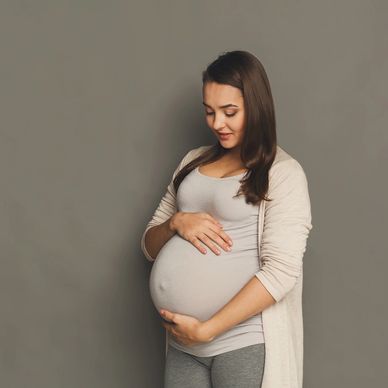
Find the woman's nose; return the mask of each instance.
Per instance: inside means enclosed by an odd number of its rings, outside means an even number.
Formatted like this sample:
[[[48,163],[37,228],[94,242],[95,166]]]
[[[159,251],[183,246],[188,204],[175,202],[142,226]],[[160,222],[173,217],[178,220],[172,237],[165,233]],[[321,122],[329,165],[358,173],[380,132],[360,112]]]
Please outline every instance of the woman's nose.
[[[224,126],[224,121],[222,117],[220,116],[215,116],[214,118],[213,125],[213,129],[215,130],[219,130],[223,128]]]

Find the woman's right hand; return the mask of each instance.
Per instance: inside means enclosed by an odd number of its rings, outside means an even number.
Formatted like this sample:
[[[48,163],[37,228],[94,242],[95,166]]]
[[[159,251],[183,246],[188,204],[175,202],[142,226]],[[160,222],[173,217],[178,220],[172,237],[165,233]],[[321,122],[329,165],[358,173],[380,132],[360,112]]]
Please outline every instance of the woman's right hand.
[[[177,212],[170,218],[170,228],[177,233],[183,238],[192,243],[201,253],[206,254],[207,251],[201,242],[210,248],[215,254],[219,255],[220,253],[218,247],[213,243],[215,242],[226,251],[231,251],[232,242],[231,238],[223,231],[222,226],[216,219],[206,212]]]

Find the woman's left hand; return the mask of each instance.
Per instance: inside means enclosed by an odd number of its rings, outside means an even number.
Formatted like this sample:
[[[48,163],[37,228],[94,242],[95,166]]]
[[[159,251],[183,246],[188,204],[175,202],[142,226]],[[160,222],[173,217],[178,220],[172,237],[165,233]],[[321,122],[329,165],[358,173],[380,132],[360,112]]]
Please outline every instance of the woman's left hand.
[[[198,343],[203,343],[210,342],[214,337],[210,336],[206,329],[205,322],[199,320],[191,316],[171,312],[164,309],[160,311],[160,314],[163,318],[172,322],[168,322],[162,321],[162,325],[171,333],[178,342],[184,345],[189,346]]]

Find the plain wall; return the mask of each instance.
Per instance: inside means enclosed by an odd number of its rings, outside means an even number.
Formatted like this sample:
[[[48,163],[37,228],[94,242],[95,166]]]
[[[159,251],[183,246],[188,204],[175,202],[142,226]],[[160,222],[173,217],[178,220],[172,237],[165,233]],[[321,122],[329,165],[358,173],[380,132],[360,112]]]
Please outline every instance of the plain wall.
[[[8,388],[162,387],[165,332],[150,299],[147,281],[151,267],[140,250],[140,236],[161,198],[179,160],[189,149],[215,141],[206,125],[201,94],[201,71],[222,52],[241,48],[257,55],[266,68],[275,101],[279,145],[302,164],[309,182],[313,226],[304,260],[304,310],[305,342],[304,383],[305,388],[381,387],[388,381],[387,300],[387,258],[388,82],[388,6],[386,1],[201,1],[191,2],[61,1],[3,1],[0,5],[1,78],[0,99],[0,212],[1,267],[0,272],[0,386]]]

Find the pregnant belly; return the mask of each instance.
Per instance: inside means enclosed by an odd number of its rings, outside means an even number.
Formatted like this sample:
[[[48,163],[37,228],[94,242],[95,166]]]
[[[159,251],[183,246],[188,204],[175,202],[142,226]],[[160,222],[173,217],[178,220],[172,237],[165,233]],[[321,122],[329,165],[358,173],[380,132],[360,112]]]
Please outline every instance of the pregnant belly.
[[[193,316],[201,320],[207,320],[230,300],[252,277],[259,268],[257,254],[249,255],[249,251],[243,254],[238,251],[238,244],[235,244],[231,252],[226,252],[222,250],[220,255],[216,255],[208,247],[206,254],[202,254],[192,244],[176,234],[162,247],[152,267],[149,283],[151,298],[158,311],[163,308],[173,312]]]

